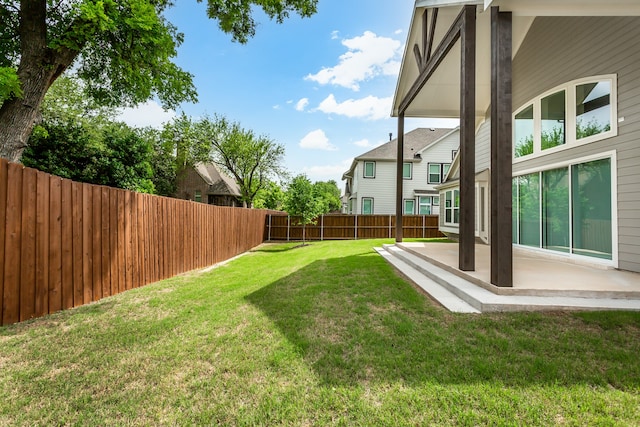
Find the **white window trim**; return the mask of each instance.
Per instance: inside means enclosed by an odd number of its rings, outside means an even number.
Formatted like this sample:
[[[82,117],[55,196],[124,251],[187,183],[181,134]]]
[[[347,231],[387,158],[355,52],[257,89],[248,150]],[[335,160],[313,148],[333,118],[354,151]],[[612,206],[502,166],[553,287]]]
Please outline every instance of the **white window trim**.
[[[444,183],[444,182],[446,175],[444,172],[444,167],[445,165],[449,165],[449,170],[451,167],[451,163],[445,163],[431,162],[433,163],[428,163],[427,168],[427,183],[430,184],[440,184]],[[435,182],[430,179],[431,178],[431,174],[430,169],[431,165],[435,165],[439,166],[439,181]]]
[[[430,215],[433,214],[433,196],[418,196],[418,208],[417,210],[419,215],[425,215],[421,213],[420,213],[422,205],[423,206],[428,206],[429,208],[430,213],[426,215]],[[421,203],[422,198],[423,199],[427,199],[429,203]]]
[[[448,226],[452,226],[459,227],[459,223],[454,222],[455,214],[454,216],[455,210],[455,191],[458,190],[459,192],[459,187],[455,187],[445,190],[441,195],[441,201],[444,200],[445,202],[441,207],[443,213],[444,211],[443,224]],[[450,208],[447,208],[446,204],[446,193],[451,192],[452,199],[451,200],[452,204]],[[448,222],[446,220],[446,213],[447,209],[451,209],[451,217],[452,221]],[[460,208],[458,205],[458,213]]]
[[[515,126],[513,126],[513,140],[512,155],[513,163],[519,163],[601,140],[617,136],[618,132],[617,99],[617,74],[613,74],[592,76],[571,81],[555,87],[528,101],[513,112],[512,119],[515,124],[515,116],[533,104],[534,139],[533,144],[533,153],[519,157],[515,157]],[[578,140],[576,138],[576,109],[575,102],[576,86],[587,83],[609,81],[611,86],[610,100],[611,118],[611,127],[609,131]],[[541,99],[563,90],[565,91],[565,144],[543,150],[541,148]]]
[[[375,178],[376,172],[376,162],[374,161],[364,161],[363,164],[363,178],[365,178],[370,179]],[[367,169],[366,167],[367,163],[371,163],[373,166],[373,174],[370,176],[367,175],[366,170]]]
[[[538,248],[514,243],[514,246],[525,250],[556,255],[563,258],[573,259],[586,264],[612,266],[617,269],[619,264],[618,243],[618,227],[617,190],[618,186],[617,179],[617,156],[615,150],[612,150],[592,155],[550,164],[537,168],[533,168],[517,172],[513,177],[514,178],[525,175],[561,168],[569,168],[574,165],[591,162],[597,160],[601,160],[609,158],[611,162],[611,197],[612,239],[612,259],[610,260],[596,258],[572,253],[573,246],[571,240],[570,253],[565,253],[543,248]],[[570,214],[569,221],[569,226],[572,230],[572,215]],[[571,173],[569,173],[569,185],[571,188]],[[519,224],[516,224],[518,234],[519,232]],[[571,203],[570,205],[570,212],[571,214]],[[542,235],[539,240],[542,241]]]

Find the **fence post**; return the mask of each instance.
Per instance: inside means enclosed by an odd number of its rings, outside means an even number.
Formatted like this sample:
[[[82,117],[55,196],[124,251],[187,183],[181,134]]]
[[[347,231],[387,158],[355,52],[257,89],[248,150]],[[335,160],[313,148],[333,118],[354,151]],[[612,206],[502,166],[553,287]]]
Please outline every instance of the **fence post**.
[[[426,217],[427,216],[423,215],[423,224],[422,237],[425,238],[425,225]]]
[[[269,214],[268,229],[268,241],[271,241],[271,230],[272,220],[272,216],[273,215]]]
[[[392,238],[392,217],[393,216],[389,215],[388,224],[389,233],[388,238]]]
[[[288,215],[287,222],[287,242],[291,241],[290,240],[290,215]]]
[[[354,220],[355,218],[354,224],[355,222],[354,231],[354,240],[357,240],[358,236],[358,222],[357,220],[358,216],[356,215],[354,215]]]
[[[323,229],[324,223],[324,215],[321,215],[321,225],[320,232],[321,236],[319,237],[321,237],[321,241],[323,241],[323,233],[324,227]]]

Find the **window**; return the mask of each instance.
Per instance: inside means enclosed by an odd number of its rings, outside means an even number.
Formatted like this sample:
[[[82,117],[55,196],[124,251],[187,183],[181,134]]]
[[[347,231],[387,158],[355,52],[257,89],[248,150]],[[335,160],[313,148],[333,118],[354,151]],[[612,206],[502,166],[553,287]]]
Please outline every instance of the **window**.
[[[412,179],[412,163],[406,162],[404,163],[403,164],[403,179]]]
[[[415,200],[411,199],[405,199],[404,202],[404,214],[409,215],[413,215],[415,211],[414,209],[415,205]]]
[[[430,196],[420,196],[419,199],[419,212],[417,212],[421,215],[431,215],[432,213],[432,197]]]
[[[545,97],[541,99],[541,149],[544,150],[566,144],[565,131],[566,114],[565,95],[565,91],[560,91]]]
[[[533,153],[534,128],[533,111],[533,105],[524,108],[521,112],[515,115],[514,124],[515,133],[514,137],[515,157],[519,157]]]
[[[617,113],[614,107],[616,103],[615,97],[616,75],[610,75],[576,80],[554,89],[526,104],[514,114],[514,150],[513,155],[515,159],[533,155],[539,155],[548,151],[555,151],[577,145],[596,141],[617,135]]]
[[[459,191],[460,190],[456,189],[445,191],[445,224],[459,224]]]
[[[366,214],[370,215],[373,214],[373,198],[362,198],[362,214]]]
[[[375,178],[375,162],[364,162],[364,178]]]
[[[448,172],[450,167],[450,163],[428,163],[428,183],[432,184],[436,184],[444,182],[444,178]]]
[[[201,202],[202,200],[201,191],[199,190],[195,190],[194,200],[197,202]]]
[[[433,196],[432,203],[433,206],[439,206],[440,202],[440,197],[438,196]]]
[[[611,81],[600,81],[598,82],[592,82],[576,86],[576,140],[581,140],[596,135],[607,132],[611,130]]]
[[[611,158],[604,158],[515,177],[513,181],[513,197],[514,243],[556,251],[611,260],[612,256],[612,187]]]

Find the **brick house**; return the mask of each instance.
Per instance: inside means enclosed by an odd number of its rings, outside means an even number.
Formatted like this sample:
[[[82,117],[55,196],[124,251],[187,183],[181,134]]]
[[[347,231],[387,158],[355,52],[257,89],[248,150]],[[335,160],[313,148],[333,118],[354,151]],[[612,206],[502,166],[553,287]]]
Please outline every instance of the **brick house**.
[[[240,196],[240,190],[236,182],[231,178],[226,175],[213,163],[199,163],[194,166],[185,168],[178,174],[177,183],[176,197],[180,199],[190,200],[220,206],[240,207],[243,206]]]

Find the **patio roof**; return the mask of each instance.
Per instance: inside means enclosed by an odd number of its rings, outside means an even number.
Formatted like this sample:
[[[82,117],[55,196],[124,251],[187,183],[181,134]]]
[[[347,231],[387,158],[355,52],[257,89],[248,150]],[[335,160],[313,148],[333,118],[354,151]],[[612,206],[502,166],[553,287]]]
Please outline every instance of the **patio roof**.
[[[477,23],[476,86],[476,126],[484,118],[490,105],[491,87],[491,32],[490,7],[499,5],[500,11],[512,12],[513,44],[512,58],[516,55],[535,17],[540,16],[621,16],[640,15],[640,2],[636,0],[535,0],[418,0],[415,4],[393,102],[391,116],[398,117],[399,107],[419,75],[418,59],[414,53],[414,46],[419,46],[421,52],[424,56],[422,42],[424,21],[423,12],[427,9],[438,9],[432,49],[435,51],[464,5],[478,5]],[[458,41],[433,74],[405,111],[405,117],[459,118],[460,104],[460,41]],[[431,12],[426,23],[431,26]]]

